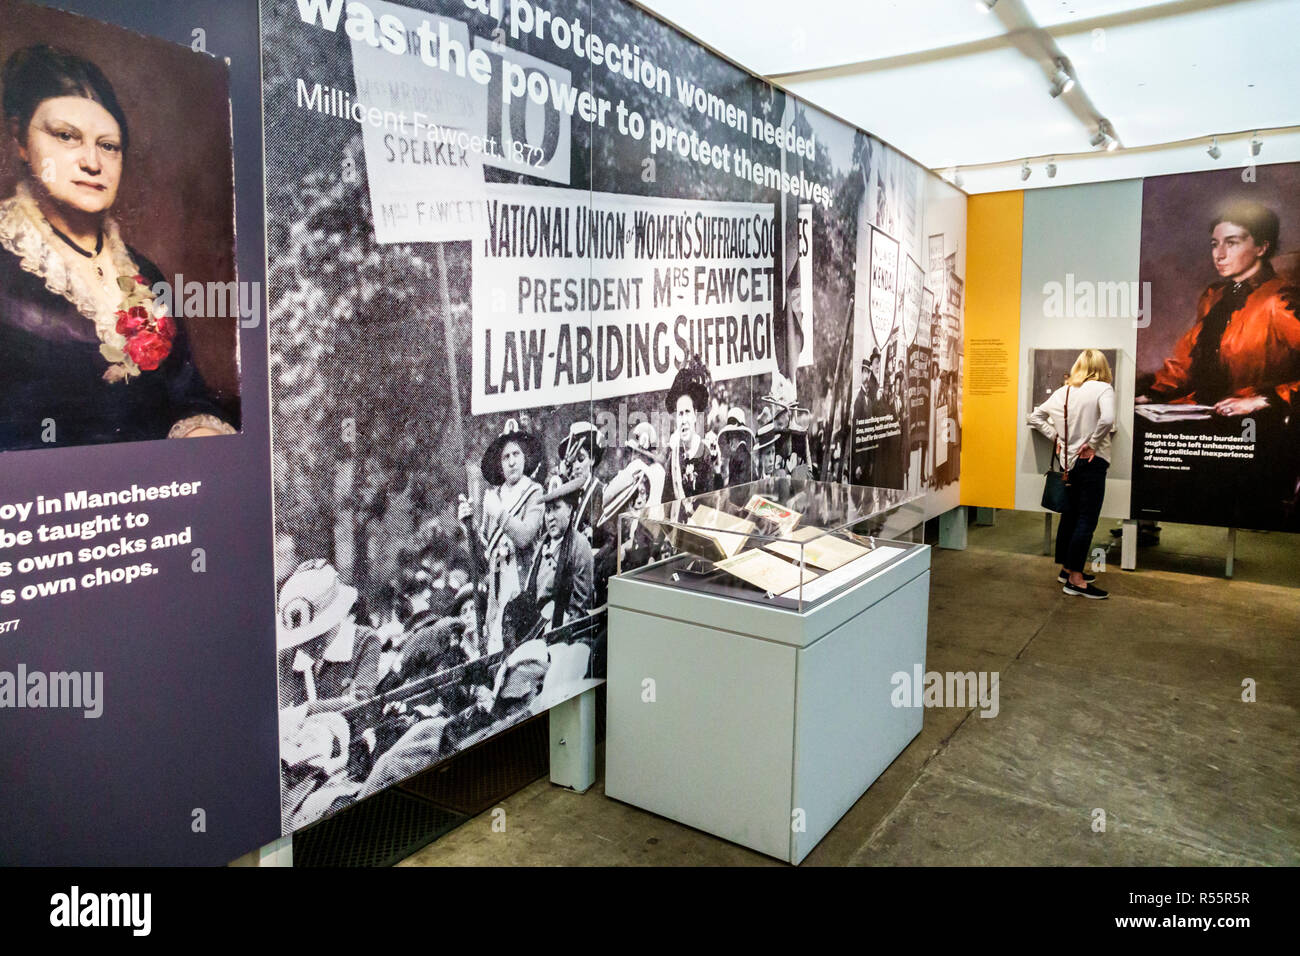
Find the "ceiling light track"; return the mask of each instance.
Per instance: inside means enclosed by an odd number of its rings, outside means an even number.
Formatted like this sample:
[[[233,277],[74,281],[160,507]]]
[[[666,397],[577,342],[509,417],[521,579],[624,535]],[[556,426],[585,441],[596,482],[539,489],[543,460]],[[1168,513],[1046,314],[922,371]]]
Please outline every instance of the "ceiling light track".
[[[1071,154],[1046,155],[987,163],[976,163],[945,167],[949,174],[943,177],[960,186],[961,170],[977,171],[1018,168],[1022,180],[1027,180],[1026,169],[1032,174],[1031,165],[1043,161],[1047,178],[1055,178],[1060,160],[1096,158],[1096,148],[1104,147],[1113,152],[1111,145],[1119,146],[1108,121],[1101,119],[1098,123],[1098,131],[1090,139],[1095,151],[1083,151]],[[1209,138],[1211,146],[1205,151],[1212,156],[1211,149],[1218,149],[1220,157],[1223,149],[1218,140],[1230,141],[1249,137],[1247,150],[1250,157],[1258,157],[1262,151],[1264,135],[1300,135],[1300,126],[1289,126],[1250,131],[1240,131],[1214,135]],[[1207,138],[1202,136],[1180,140],[1123,149],[1126,154],[1138,154],[1203,145]]]

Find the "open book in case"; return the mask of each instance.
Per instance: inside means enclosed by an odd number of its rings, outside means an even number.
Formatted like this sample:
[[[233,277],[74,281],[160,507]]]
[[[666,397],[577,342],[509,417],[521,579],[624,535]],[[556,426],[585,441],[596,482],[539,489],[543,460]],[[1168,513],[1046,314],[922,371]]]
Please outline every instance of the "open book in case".
[[[877,536],[889,515],[920,497],[911,491],[787,478],[768,478],[647,507],[620,516],[618,532],[618,573],[664,585],[801,612],[820,603],[902,558],[914,545],[881,539]]]

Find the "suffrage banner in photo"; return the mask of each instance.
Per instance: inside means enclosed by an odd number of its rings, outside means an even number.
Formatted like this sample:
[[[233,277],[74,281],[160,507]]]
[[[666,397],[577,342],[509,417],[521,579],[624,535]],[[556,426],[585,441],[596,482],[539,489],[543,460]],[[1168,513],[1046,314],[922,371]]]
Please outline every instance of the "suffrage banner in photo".
[[[666,390],[688,357],[699,355],[717,382],[770,372],[775,366],[772,337],[773,284],[773,210],[764,204],[662,199],[541,187],[494,185],[486,193],[488,237],[472,246],[474,345],[472,412],[477,414]]]
[[[915,343],[918,347],[931,348],[931,334],[934,309],[934,293],[928,288],[923,288],[921,295],[921,304]]]
[[[948,436],[949,408],[946,404],[937,406],[934,418],[935,426],[935,449],[933,457],[935,466],[939,467],[946,466],[948,462],[949,444]]]
[[[964,280],[957,274],[956,257],[955,252],[945,257],[945,274],[948,292],[946,313],[953,316],[957,316],[961,314]]]
[[[489,148],[487,87],[466,76],[431,71],[421,57],[417,31],[424,24],[445,29],[448,40],[469,49],[470,35],[465,22],[426,14],[383,0],[371,0],[369,7],[390,29],[388,44],[377,46],[357,37],[351,43],[355,96],[321,83],[308,84],[299,77],[299,96],[310,107],[329,104],[346,115],[355,110],[378,111],[377,116],[391,118],[388,123],[363,122],[359,125],[378,243],[458,240],[480,236],[484,230],[482,202],[484,156]]]
[[[297,78],[299,106],[359,122],[378,243],[450,241],[482,237],[485,227],[481,200],[485,166],[566,184],[570,183],[572,110],[582,113],[592,101],[588,92],[579,97],[571,70],[481,36],[471,37],[466,21],[430,14],[382,0],[368,4],[376,29],[352,35],[351,46],[355,93]],[[570,110],[548,108],[528,93],[529,88],[549,90]],[[443,69],[438,44],[446,45],[449,65],[464,57],[470,64],[463,74],[453,67]]]
[[[945,373],[956,373],[961,345],[961,335],[962,279],[957,275],[956,252],[944,256],[945,238],[943,234],[929,236],[930,270],[929,282],[934,283],[935,295],[935,311],[932,317],[932,350],[938,370]]]
[[[871,326],[877,346],[883,347],[894,329],[898,300],[899,241],[873,227],[871,235],[871,250],[869,286],[869,310]]]
[[[934,291],[938,301],[942,303],[945,297],[946,289],[946,270],[944,262],[944,255],[945,243],[943,234],[929,235],[927,242],[927,269],[926,286]]]
[[[903,331],[899,325],[902,291],[899,280],[900,242],[874,226],[870,228],[869,271],[865,277],[859,272],[859,283],[866,302],[856,302],[855,331],[855,352],[860,353],[859,367],[853,371],[857,384],[854,394],[850,456],[850,481],[888,488],[905,488],[907,472],[905,345],[900,345]],[[869,193],[863,204],[880,215],[901,208],[894,191],[902,186],[896,175],[885,175],[873,201]],[[859,270],[867,257],[865,237],[860,236]],[[876,154],[886,161],[895,155],[891,149]],[[892,159],[885,168],[893,169]]]
[[[939,358],[939,367],[943,372],[957,373],[960,356],[961,338],[960,319],[958,315],[949,312],[942,315],[942,349],[937,339],[933,345]]]
[[[799,246],[799,290],[804,333],[798,364],[799,368],[813,365],[815,335],[813,262],[814,256],[813,215],[813,205],[804,203],[799,205],[798,224]]]
[[[1300,531],[1300,242],[1300,163],[1248,167],[1249,178],[1236,169],[1149,178],[1143,182],[1140,282],[1149,289],[1148,324],[1138,326],[1133,463],[1132,514],[1135,518],[1268,530]]]
[[[908,255],[902,295],[902,326],[904,342],[909,346],[915,343],[922,316],[922,292],[924,276],[920,265]]]
[[[931,358],[929,348],[914,346],[908,349],[907,385],[907,413],[909,421],[909,440],[913,443],[924,443],[928,438],[929,426]]]

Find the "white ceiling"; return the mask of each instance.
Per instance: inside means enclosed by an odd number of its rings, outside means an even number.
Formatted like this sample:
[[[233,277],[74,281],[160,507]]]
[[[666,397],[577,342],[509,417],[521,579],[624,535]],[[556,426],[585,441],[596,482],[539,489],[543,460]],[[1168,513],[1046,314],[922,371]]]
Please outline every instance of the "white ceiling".
[[[1053,185],[1214,167],[1205,150],[1211,136],[1219,135],[1225,164],[1238,161],[1254,131],[1300,126],[1300,1],[1287,0],[998,0],[992,12],[980,12],[981,0],[671,0],[639,0],[645,6],[756,73],[774,78],[802,97],[884,139],[928,167],[944,171],[961,166],[964,189],[974,192],[1049,185],[1042,172],[1022,183],[1019,168],[1025,158],[1036,168],[1055,155],[1060,172]],[[1262,135],[1261,163],[1300,160],[1300,131]],[[1055,100],[1048,93],[1054,57],[1065,56],[1078,80],[1075,89]],[[1108,120],[1125,149],[1102,155],[1089,145],[1099,116]],[[1238,143],[1226,134],[1245,132]]]

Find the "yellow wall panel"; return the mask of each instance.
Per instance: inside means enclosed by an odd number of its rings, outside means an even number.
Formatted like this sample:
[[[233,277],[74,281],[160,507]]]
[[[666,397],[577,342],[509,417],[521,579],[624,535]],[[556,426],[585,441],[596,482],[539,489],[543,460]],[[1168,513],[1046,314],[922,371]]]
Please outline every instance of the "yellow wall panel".
[[[965,506],[1015,508],[1015,466],[1017,427],[1018,368],[1024,192],[1020,191],[971,196],[968,205],[967,234],[967,284],[966,289],[961,458],[961,503]]]

